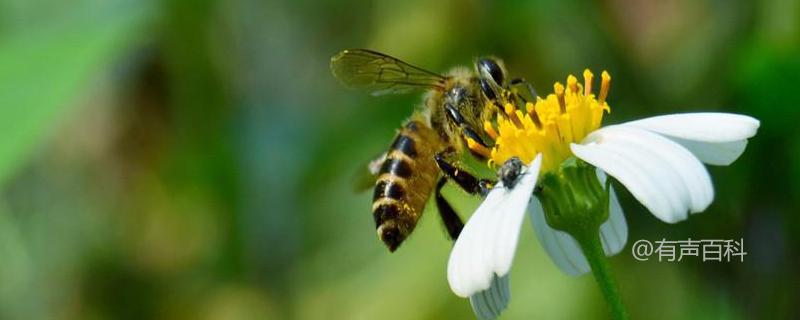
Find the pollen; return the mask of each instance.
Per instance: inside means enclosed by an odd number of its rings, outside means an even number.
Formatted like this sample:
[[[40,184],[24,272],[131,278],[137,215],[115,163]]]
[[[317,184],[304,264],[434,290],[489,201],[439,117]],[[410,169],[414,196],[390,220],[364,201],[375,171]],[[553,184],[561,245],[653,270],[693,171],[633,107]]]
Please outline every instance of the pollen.
[[[491,122],[487,121],[485,122],[484,123],[484,131],[494,140],[498,140],[496,139],[500,136],[494,128]]]
[[[596,97],[592,91],[594,75],[588,69],[583,72],[583,84],[579,83],[575,76],[568,75],[565,86],[560,83],[554,83],[554,92],[543,98],[537,96],[535,102],[528,102],[523,106],[511,99],[504,101],[504,112],[499,113],[494,120],[484,123],[484,132],[495,141],[491,150],[477,143],[468,143],[469,148],[479,154],[489,155],[489,165],[496,168],[510,158],[516,156],[526,163],[532,161],[538,152],[543,154],[542,171],[546,172],[554,170],[565,160],[572,155],[570,148],[570,143],[579,142],[591,132],[600,127],[604,113],[610,112],[610,108],[606,101],[610,87],[611,77],[606,71],[601,73],[600,94]]]
[[[477,142],[471,138],[467,138],[467,142],[468,146],[471,150],[484,157],[489,158],[491,155],[491,150],[490,150]]]

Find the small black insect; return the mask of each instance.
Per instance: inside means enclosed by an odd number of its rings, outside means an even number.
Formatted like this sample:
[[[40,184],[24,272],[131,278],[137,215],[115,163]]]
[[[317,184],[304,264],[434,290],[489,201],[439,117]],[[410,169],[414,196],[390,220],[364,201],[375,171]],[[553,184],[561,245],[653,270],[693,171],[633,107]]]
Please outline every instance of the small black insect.
[[[517,157],[511,157],[503,163],[503,165],[499,168],[497,173],[504,186],[509,189],[513,189],[522,173],[524,166],[523,162]]]

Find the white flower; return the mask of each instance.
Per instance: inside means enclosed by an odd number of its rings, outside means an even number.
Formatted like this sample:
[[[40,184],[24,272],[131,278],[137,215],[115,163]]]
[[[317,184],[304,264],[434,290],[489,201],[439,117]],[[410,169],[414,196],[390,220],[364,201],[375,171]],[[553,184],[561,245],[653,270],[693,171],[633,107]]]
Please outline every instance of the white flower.
[[[723,113],[691,113],[660,116],[599,128],[603,112],[610,110],[605,100],[611,78],[604,72],[599,100],[590,91],[592,75],[587,70],[584,74],[586,90],[570,76],[567,89],[556,83],[554,94],[527,106],[527,114],[510,104],[506,105],[507,119],[497,118],[498,131],[488,122],[485,131],[496,140],[494,150],[482,150],[472,142],[469,147],[490,157],[490,163],[498,164],[514,155],[530,164],[516,185],[510,190],[498,182],[466,224],[455,244],[448,262],[448,281],[454,293],[461,297],[469,297],[476,315],[483,319],[495,319],[506,306],[510,297],[508,279],[524,215],[528,212],[540,243],[558,267],[566,273],[575,276],[591,271],[577,242],[571,235],[547,225],[541,204],[533,193],[539,175],[555,170],[564,159],[574,156],[596,167],[598,178],[604,186],[605,173],[616,179],[657,218],[670,224],[687,219],[688,214],[704,211],[713,200],[714,192],[709,174],[702,163],[713,165],[729,165],[742,154],[749,138],[755,136],[760,121],[747,116]],[[599,235],[606,255],[613,255],[625,248],[628,232],[624,214],[612,188],[609,197],[609,219],[601,225]]]

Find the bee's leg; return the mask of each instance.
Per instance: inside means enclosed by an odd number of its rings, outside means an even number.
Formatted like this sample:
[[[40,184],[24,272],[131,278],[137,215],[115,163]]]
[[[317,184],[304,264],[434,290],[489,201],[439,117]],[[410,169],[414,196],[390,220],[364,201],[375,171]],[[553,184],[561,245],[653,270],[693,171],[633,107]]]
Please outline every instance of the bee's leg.
[[[435,191],[435,199],[438,211],[448,233],[451,239],[455,241],[463,228],[464,224],[459,215],[455,211],[446,199],[442,196],[441,190],[447,181],[447,178],[441,177],[437,183]]]
[[[528,81],[523,78],[516,78],[509,82],[510,86],[523,85],[525,86],[531,99],[536,100],[538,99],[537,93],[533,87]],[[521,105],[527,105],[528,101],[520,94],[515,90],[510,90],[514,98],[521,100]],[[532,121],[539,127],[541,127],[541,122],[537,113],[535,112],[529,112],[531,116]]]
[[[504,108],[500,102],[498,95],[500,90],[505,90],[492,81],[482,78],[479,81],[480,88],[485,98],[493,104],[498,111],[503,112]]]
[[[530,82],[529,82],[523,78],[517,78],[510,80],[509,84],[512,86],[519,85],[521,84],[525,86],[532,99],[536,99],[537,95],[536,91]]]
[[[445,108],[447,115],[454,123],[458,125],[462,132],[465,136],[470,138],[484,147],[488,147],[478,134],[468,126],[463,117],[457,109],[451,105],[446,105]]]
[[[447,161],[448,156],[452,154],[452,150],[446,150],[435,155],[436,162],[441,171],[450,179],[457,183],[462,189],[471,194],[476,195],[486,195],[494,183],[493,181],[485,179],[479,179],[468,172]]]

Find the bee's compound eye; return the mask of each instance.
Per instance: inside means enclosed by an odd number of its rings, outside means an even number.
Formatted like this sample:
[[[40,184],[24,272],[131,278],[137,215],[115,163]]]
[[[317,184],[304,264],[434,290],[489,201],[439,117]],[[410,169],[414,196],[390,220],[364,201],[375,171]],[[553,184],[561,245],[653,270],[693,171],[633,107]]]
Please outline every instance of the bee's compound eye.
[[[504,82],[504,76],[503,71],[495,60],[488,58],[482,58],[477,63],[479,71],[483,74],[488,74],[497,84],[502,86]]]
[[[496,98],[496,93],[488,82],[487,80],[483,78],[479,80],[480,88],[483,93],[486,97],[487,99],[491,100],[495,100]]]

